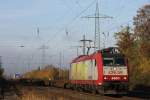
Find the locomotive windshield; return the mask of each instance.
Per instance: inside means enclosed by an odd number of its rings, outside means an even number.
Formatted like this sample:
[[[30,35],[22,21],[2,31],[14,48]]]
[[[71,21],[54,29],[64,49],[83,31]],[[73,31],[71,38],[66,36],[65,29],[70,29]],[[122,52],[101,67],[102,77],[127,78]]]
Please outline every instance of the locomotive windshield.
[[[112,66],[114,62],[114,59],[112,58],[104,58],[103,61],[104,66]]]
[[[103,58],[103,65],[106,66],[115,66],[113,65],[117,66],[120,66],[125,65],[125,59],[123,58]]]
[[[125,65],[125,62],[124,58],[115,58],[115,63],[114,61],[115,65]]]

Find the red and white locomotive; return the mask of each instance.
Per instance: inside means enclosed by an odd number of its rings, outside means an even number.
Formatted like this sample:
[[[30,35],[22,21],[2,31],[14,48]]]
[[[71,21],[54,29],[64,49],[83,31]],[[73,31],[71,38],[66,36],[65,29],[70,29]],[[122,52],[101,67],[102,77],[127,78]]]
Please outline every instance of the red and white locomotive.
[[[69,77],[69,83],[71,88],[76,89],[80,89],[92,91],[96,91],[103,94],[115,94],[121,93],[119,94],[126,93],[126,92],[128,88],[128,84],[129,78],[128,69],[127,60],[124,56],[124,55],[119,52],[117,48],[113,47],[112,47],[104,49],[100,50],[99,50],[94,53],[90,55],[82,55],[74,59],[71,63]]]

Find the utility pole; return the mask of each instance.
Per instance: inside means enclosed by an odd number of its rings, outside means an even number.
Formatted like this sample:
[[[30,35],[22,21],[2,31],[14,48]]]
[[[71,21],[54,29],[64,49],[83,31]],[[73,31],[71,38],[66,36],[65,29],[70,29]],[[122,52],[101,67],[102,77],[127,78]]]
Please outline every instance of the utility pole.
[[[92,41],[93,40],[89,40],[85,38],[85,35],[83,35],[83,39],[79,41],[83,42],[83,47],[82,45],[83,49],[83,55],[86,55],[86,42],[89,42],[89,45]]]
[[[99,10],[98,1],[97,1],[95,15],[95,30],[94,43],[95,48],[96,47],[94,51],[96,51],[97,46],[99,50],[100,48],[100,29],[99,16]]]
[[[62,52],[60,52],[59,55],[59,78],[60,80],[62,76],[61,75],[62,62]]]
[[[38,26],[37,28],[37,33],[38,39],[40,36],[40,31]]]
[[[85,35],[83,35],[83,39],[79,41],[83,43],[82,46],[73,46],[71,47],[76,47],[77,49],[77,56],[79,56],[79,48],[82,48],[83,55],[88,55],[89,51],[91,48],[96,48],[92,46],[91,47],[91,42],[93,42],[93,41],[85,38]],[[87,54],[86,51],[86,47],[87,49]],[[87,43],[88,41],[88,45],[87,47]]]
[[[76,48],[76,53],[78,57],[79,55],[79,48],[83,48],[83,46],[70,46]]]
[[[106,34],[104,32],[102,33],[104,38],[103,39],[103,48],[105,48],[106,36]]]
[[[79,54],[79,48],[77,47],[76,53],[77,51],[77,57]]]
[[[83,42],[83,55],[85,55],[85,53],[86,47],[85,49],[86,45],[86,42],[85,35],[83,35],[83,39],[79,41]]]
[[[112,17],[104,15],[102,16],[100,16],[99,9],[98,0],[97,0],[96,7],[95,15],[93,16],[87,16],[83,18],[90,18],[95,19],[95,29],[94,42],[94,48],[95,46],[94,51],[98,50],[96,49],[101,49],[100,42],[101,41],[100,38],[101,37],[100,34],[100,24],[99,20],[101,19],[112,18]]]
[[[62,52],[60,52],[59,55],[59,65],[61,69],[62,66]]]
[[[46,57],[45,52],[47,48],[48,50],[48,47],[44,45],[42,45],[39,49],[43,50],[42,51],[41,62],[41,67],[45,67],[45,55]]]

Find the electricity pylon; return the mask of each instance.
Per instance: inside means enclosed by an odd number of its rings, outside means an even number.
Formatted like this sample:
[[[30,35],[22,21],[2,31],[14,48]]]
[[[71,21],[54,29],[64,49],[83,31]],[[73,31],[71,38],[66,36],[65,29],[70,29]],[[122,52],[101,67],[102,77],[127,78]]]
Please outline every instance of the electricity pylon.
[[[41,67],[45,67],[45,58],[46,54],[45,56],[45,50],[49,48],[47,47],[49,46],[43,45],[38,49],[41,49],[42,50],[41,63]]]
[[[101,41],[100,38],[100,24],[99,20],[101,19],[112,18],[114,18],[106,15],[100,16],[99,9],[98,0],[97,1],[96,6],[96,10],[94,16],[86,16],[83,18],[90,18],[95,19],[95,29],[94,42],[94,48],[95,46],[94,51],[96,51],[97,49],[101,49],[100,42]]]

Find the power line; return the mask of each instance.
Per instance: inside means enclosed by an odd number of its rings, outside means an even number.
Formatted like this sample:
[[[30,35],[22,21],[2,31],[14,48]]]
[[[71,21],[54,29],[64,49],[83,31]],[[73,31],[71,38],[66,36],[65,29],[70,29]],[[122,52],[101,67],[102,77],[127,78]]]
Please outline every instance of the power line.
[[[109,18],[113,18],[111,17],[106,15],[100,16],[99,11],[99,9],[98,0],[97,0],[96,7],[95,15],[93,16],[86,16],[83,18],[91,18],[95,19],[95,30],[94,43],[94,47],[96,47],[94,51],[96,51],[97,47],[99,50],[101,48],[100,45],[100,24],[99,19],[102,18],[104,19]]]
[[[79,2],[80,1],[76,1],[76,3],[81,9],[82,7]]]
[[[55,39],[58,34],[59,33],[64,30],[67,28],[65,27],[67,27],[73,23],[75,21],[86,11],[87,11],[87,8],[88,10],[91,6],[92,5],[97,1],[95,0],[93,1],[84,9],[72,19],[69,23],[65,25],[66,26],[62,28],[57,31],[51,39],[46,42],[46,44],[54,39]]]
[[[39,49],[43,50],[42,51],[42,61],[41,59],[42,63],[42,67],[45,67],[45,58],[46,54],[45,56],[45,50],[49,48],[48,47],[44,45],[42,45]]]
[[[86,42],[89,42],[89,46],[90,44],[92,41],[93,40],[89,40],[85,38],[85,35],[83,35],[83,39],[79,41],[83,42],[83,47],[82,45],[83,49],[83,55],[86,55],[85,51],[86,52]],[[88,48],[87,55],[88,53],[90,48],[87,47]],[[91,47],[91,46],[90,45],[90,47]]]
[[[67,0],[58,0],[60,1],[70,10],[73,12],[72,6],[71,8],[70,5],[67,5],[69,4],[65,1]]]
[[[84,47],[82,46],[70,46],[76,48],[76,53],[78,57],[79,55],[79,48]]]
[[[119,25],[117,25],[109,29],[102,31],[105,32],[109,32],[115,29],[119,28],[124,25],[126,25],[133,21],[134,20],[131,20],[127,21]]]
[[[116,10],[120,10],[119,13],[114,17],[116,17],[120,16],[123,11],[121,10],[125,10],[124,9],[126,6],[123,1],[124,1],[126,0],[122,0],[121,5],[123,3],[124,4],[120,9],[116,9]]]

